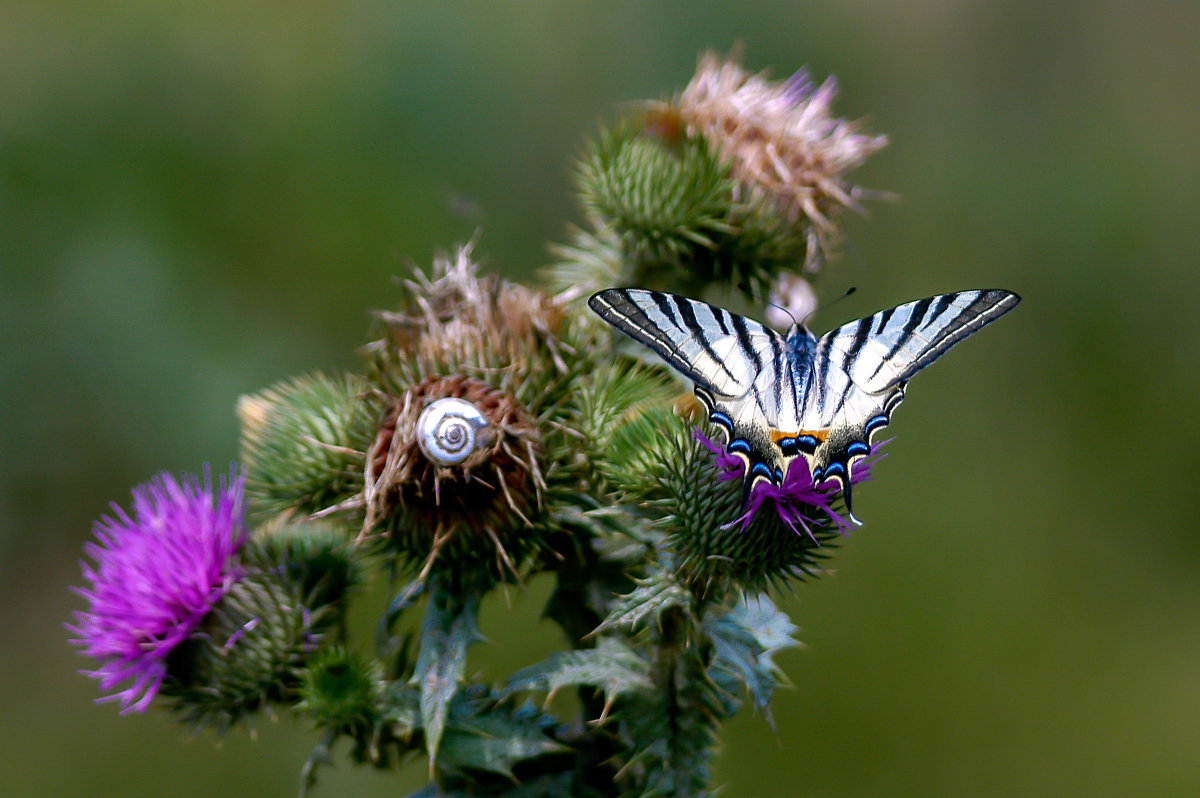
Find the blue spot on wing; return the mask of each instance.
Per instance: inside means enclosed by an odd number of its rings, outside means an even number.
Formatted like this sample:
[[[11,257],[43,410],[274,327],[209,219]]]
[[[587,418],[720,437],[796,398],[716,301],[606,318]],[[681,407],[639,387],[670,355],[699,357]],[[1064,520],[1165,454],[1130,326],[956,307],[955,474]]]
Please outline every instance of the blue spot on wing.
[[[890,420],[888,414],[880,414],[870,419],[866,424],[865,429],[868,435],[876,429],[887,425]]]
[[[806,454],[813,454],[818,446],[819,442],[814,436],[808,435],[789,437],[781,438],[778,444],[783,454],[787,457],[794,457],[802,452]]]
[[[750,473],[752,479],[757,476],[761,476],[769,480],[773,480],[773,474],[771,469],[767,464],[760,462],[755,462]]]
[[[710,414],[710,420],[721,425],[732,432],[733,426],[733,421],[726,413],[714,410]]]
[[[820,442],[815,436],[807,435],[803,435],[796,438],[797,444],[801,450],[809,454],[814,453]]]
[[[822,475],[825,478],[836,478],[840,480],[845,480],[847,476],[845,464],[841,462],[834,462],[826,466]]]
[[[848,457],[854,457],[869,454],[870,450],[870,446],[862,441],[855,441],[848,446],[846,451]]]
[[[733,453],[750,454],[751,448],[749,442],[744,439],[739,438],[731,441],[727,448],[729,452]]]

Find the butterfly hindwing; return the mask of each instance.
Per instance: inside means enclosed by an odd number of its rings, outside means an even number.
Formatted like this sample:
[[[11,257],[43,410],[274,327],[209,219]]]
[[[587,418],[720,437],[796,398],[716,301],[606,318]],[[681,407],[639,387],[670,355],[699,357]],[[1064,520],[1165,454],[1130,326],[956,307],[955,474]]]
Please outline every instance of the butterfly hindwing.
[[[610,289],[594,295],[588,303],[605,320],[653,350],[692,381],[711,421],[727,433],[726,449],[746,462],[745,493],[761,480],[781,484],[793,459],[804,456],[815,482],[838,481],[849,512],[854,465],[869,453],[873,436],[890,422],[891,413],[903,399],[908,379],[960,342],[1016,306],[1021,298],[1004,290],[974,290],[936,296],[904,304],[839,327],[818,339],[800,324],[785,337],[757,322],[703,302],[660,292],[636,289]]]

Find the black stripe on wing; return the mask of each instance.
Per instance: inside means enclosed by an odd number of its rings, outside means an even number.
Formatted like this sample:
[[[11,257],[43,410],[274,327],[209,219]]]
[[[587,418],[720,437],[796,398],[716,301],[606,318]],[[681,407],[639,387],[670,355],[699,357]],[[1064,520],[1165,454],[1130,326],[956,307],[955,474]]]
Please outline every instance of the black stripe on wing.
[[[608,289],[591,296],[589,305],[601,318],[654,351],[670,365],[701,387],[723,396],[740,396],[749,391],[764,362],[760,348],[766,345],[783,346],[782,337],[758,323],[705,303],[667,293],[638,289]]]
[[[958,292],[917,300],[840,327],[823,336],[831,360],[835,359],[857,385],[872,393],[882,392],[908,380],[951,348],[1008,312],[1020,302],[1020,297],[1013,292],[997,289]]]

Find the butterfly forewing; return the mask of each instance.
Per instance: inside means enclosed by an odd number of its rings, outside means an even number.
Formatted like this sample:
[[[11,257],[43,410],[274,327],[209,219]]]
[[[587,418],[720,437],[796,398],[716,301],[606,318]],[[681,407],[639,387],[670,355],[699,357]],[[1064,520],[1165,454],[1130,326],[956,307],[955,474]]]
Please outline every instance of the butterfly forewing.
[[[856,385],[869,392],[881,392],[909,379],[954,346],[1009,310],[1020,301],[1016,294],[1002,290],[974,290],[936,296],[908,303],[840,327],[826,334],[821,340],[831,360],[845,370]]]
[[[910,378],[954,346],[1019,303],[1017,295],[1001,290],[975,290],[942,295],[907,303],[842,326],[822,336],[817,345],[815,388],[807,393],[802,419],[806,424],[829,430],[829,435],[809,460],[815,477],[830,476],[847,488],[854,462],[861,457],[871,442],[874,433],[886,426],[895,407],[903,400],[904,386]]]
[[[782,336],[762,324],[706,303],[670,294],[638,289],[610,289],[598,293],[589,300],[590,307],[605,320],[636,340],[649,347],[676,369],[701,387],[721,396],[738,397],[749,393],[763,366],[760,352],[771,347],[771,339],[778,339],[777,345],[782,346]]]

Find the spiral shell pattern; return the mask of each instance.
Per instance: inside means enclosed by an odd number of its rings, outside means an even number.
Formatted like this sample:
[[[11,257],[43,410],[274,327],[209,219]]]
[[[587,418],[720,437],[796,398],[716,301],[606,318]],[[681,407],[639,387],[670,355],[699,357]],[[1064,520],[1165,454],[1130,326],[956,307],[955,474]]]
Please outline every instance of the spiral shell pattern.
[[[488,446],[492,438],[487,418],[475,405],[462,399],[449,397],[431,402],[421,413],[417,422],[417,436],[420,449],[428,460],[441,466],[451,466],[460,464],[477,451]]]

